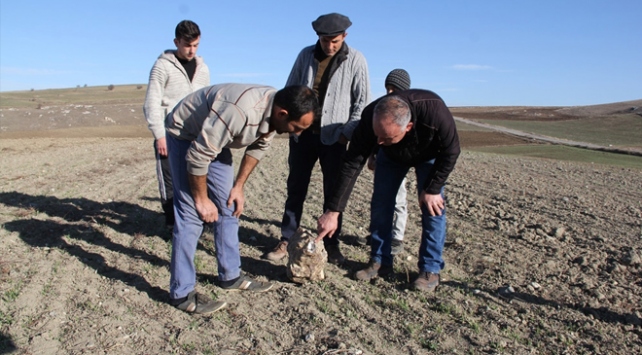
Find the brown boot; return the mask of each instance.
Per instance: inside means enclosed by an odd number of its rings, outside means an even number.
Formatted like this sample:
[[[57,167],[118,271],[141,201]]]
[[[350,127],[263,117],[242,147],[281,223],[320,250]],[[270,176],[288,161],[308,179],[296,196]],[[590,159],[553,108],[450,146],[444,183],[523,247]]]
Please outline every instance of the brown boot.
[[[379,276],[385,276],[391,274],[393,270],[391,266],[383,266],[379,263],[372,260],[369,261],[368,267],[355,273],[355,278],[358,280],[367,281],[375,278]]]
[[[412,289],[425,292],[430,292],[434,291],[439,284],[440,280],[440,275],[436,273],[424,272],[420,272],[418,278],[413,282]]]
[[[267,253],[263,256],[263,258],[271,261],[279,261],[287,257],[288,257],[288,250],[287,252],[288,241],[280,241],[272,251]]]
[[[337,245],[326,245],[326,249],[328,256],[328,262],[335,265],[339,266],[343,264],[345,262],[345,258],[342,254],[339,248],[339,247],[338,243]]]

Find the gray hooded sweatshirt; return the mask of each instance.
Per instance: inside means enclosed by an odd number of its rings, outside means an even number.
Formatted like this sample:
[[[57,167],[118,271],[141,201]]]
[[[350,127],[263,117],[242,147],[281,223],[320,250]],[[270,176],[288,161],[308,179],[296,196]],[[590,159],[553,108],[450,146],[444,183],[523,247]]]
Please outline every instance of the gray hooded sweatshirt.
[[[196,68],[193,79],[190,83],[188,75],[182,65],[175,56],[175,50],[167,50],[159,56],[151,70],[143,109],[145,117],[148,123],[148,127],[156,140],[165,137],[165,126],[164,124],[166,115],[174,108],[177,103],[187,95],[210,84],[210,76],[209,69],[200,56],[195,56],[196,64]]]

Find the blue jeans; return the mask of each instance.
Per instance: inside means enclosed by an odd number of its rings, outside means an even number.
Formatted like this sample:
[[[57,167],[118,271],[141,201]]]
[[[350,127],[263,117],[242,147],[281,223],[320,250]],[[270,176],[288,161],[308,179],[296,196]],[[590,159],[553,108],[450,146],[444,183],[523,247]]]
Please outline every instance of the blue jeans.
[[[194,264],[194,258],[200,236],[203,229],[203,222],[196,211],[189,184],[185,156],[192,142],[177,139],[167,134],[168,149],[173,181],[175,222],[173,232],[173,240],[170,271],[170,297],[174,299],[186,297],[195,288],[196,280],[196,272]],[[232,280],[240,276],[240,258],[238,233],[239,225],[238,218],[233,216],[234,206],[228,208],[227,203],[234,179],[234,171],[232,155],[229,149],[223,149],[213,162],[209,165],[207,177],[208,195],[218,209],[219,219],[212,224],[216,249],[218,268],[218,277],[220,281]]]
[[[327,211],[327,203],[332,196],[332,189],[338,177],[342,156],[346,149],[346,145],[338,143],[331,145],[324,145],[320,140],[320,136],[305,130],[297,139],[291,137],[289,143],[289,155],[288,159],[289,169],[289,174],[287,182],[287,197],[281,227],[282,240],[287,241],[295,234],[300,224],[305,200],[313,169],[318,159],[322,170],[324,200],[323,211]],[[339,214],[338,227],[332,238],[324,238],[324,245],[339,245],[338,237],[341,232],[342,214]]]
[[[388,158],[381,149],[377,154],[373,195],[371,203],[371,259],[383,265],[392,265],[393,261],[391,253],[392,228],[395,204],[395,200],[399,187],[409,170],[409,167],[398,164]],[[421,206],[422,218],[422,230],[418,266],[421,272],[439,273],[444,268],[444,262],[442,256],[446,233],[446,209],[442,210],[442,216],[430,216],[426,206]],[[423,188],[423,183],[434,166],[434,159],[414,166],[418,180],[417,193],[420,194]],[[445,192],[442,188],[441,195]]]

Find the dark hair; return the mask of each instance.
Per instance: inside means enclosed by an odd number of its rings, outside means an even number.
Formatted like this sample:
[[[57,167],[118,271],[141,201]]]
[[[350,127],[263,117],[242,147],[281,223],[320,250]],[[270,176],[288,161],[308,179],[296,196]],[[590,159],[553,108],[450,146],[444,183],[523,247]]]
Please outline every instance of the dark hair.
[[[321,110],[316,96],[313,90],[305,86],[295,85],[297,86],[288,86],[278,91],[275,95],[274,100],[274,104],[284,109],[288,112],[288,122],[293,121],[299,121],[303,115],[309,112],[313,112],[315,119],[320,116]]]
[[[199,28],[197,24],[189,20],[183,20],[176,26],[175,33],[175,39],[183,39],[189,42],[193,41],[200,37],[201,33]]]

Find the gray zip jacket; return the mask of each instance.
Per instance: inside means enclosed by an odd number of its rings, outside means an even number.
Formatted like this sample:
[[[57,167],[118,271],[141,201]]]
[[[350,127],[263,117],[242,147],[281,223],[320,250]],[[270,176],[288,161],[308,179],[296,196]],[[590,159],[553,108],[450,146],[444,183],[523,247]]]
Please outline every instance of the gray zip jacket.
[[[210,84],[210,76],[209,69],[200,56],[195,56],[196,64],[196,68],[193,79],[190,83],[188,75],[182,65],[175,56],[175,50],[167,50],[159,56],[151,70],[143,110],[146,119],[148,123],[148,127],[156,140],[165,137],[165,128],[164,123],[166,115],[172,110],[177,103],[187,95],[197,90]]]
[[[341,134],[350,139],[360,119],[362,111],[371,99],[368,67],[364,56],[358,50],[348,47],[347,59],[341,63],[330,79],[326,93],[322,110],[320,139],[323,144],[331,145],[337,142]],[[315,44],[303,49],[297,57],[287,81],[286,86],[295,85],[305,85],[312,89],[318,66],[318,61],[314,58]]]
[[[214,160],[224,147],[236,149],[245,148],[245,154],[260,160],[270,146],[275,133],[270,131],[270,120],[276,88],[267,86],[248,84],[221,84],[203,88],[185,97],[167,116],[166,121],[167,133],[178,139],[192,141],[191,146],[186,155],[187,169],[190,174],[198,176],[206,175],[210,162]]]

